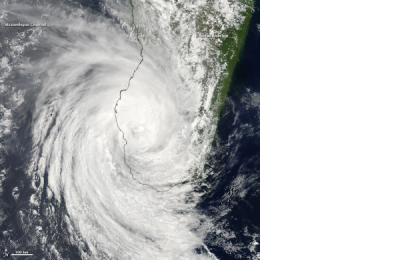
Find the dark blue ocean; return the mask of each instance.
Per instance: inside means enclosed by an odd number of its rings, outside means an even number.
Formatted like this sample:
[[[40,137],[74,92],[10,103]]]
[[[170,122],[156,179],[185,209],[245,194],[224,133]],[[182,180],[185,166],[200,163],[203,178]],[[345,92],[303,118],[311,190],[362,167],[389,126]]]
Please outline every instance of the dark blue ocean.
[[[204,184],[208,191],[199,207],[206,214],[213,217],[214,222],[220,228],[207,236],[206,243],[210,251],[220,259],[258,259],[260,250],[260,106],[259,102],[260,90],[260,34],[259,30],[260,18],[259,1],[256,1],[255,10],[240,61],[235,70],[233,79],[228,99],[224,107],[213,146],[213,152],[207,165],[208,175]]]
[[[260,253],[260,73],[260,34],[259,29],[260,19],[259,0],[257,0],[246,41],[240,60],[235,70],[230,90],[219,120],[217,130],[210,154],[207,160],[202,184],[198,185],[197,191],[201,194],[201,200],[197,206],[198,211],[211,218],[212,227],[205,239],[206,248],[198,248],[198,252],[205,250],[219,259],[260,259]],[[33,180],[25,172],[30,162],[32,142],[32,104],[35,102],[27,97],[27,101],[19,112],[14,113],[16,129],[14,136],[3,143],[10,151],[0,151],[2,169],[8,170],[0,200],[1,217],[5,217],[0,224],[0,259],[16,259],[9,254],[21,250],[32,253],[31,256],[19,257],[19,259],[37,259],[48,258],[50,252],[45,252],[43,247],[37,245],[42,236],[34,234],[36,225],[40,225],[49,242],[55,245],[62,259],[82,259],[80,251],[70,240],[64,217],[69,217],[63,196],[60,203],[53,198],[46,198],[46,189],[48,185],[48,175],[44,173],[44,188],[38,209],[41,220],[35,220],[29,214],[29,199],[36,189],[32,185]],[[74,2],[109,17],[100,7],[98,0],[80,0]],[[8,40],[14,36],[14,32],[4,29],[0,35],[2,40]],[[22,87],[26,85],[25,80],[18,76],[12,79]],[[5,96],[0,96],[0,104],[7,104]],[[5,48],[0,50],[0,55],[11,52]],[[54,208],[53,215],[49,215],[49,208]],[[37,188],[39,179],[37,176],[34,180]],[[35,87],[26,91],[39,91]],[[87,251],[87,245],[82,250]]]

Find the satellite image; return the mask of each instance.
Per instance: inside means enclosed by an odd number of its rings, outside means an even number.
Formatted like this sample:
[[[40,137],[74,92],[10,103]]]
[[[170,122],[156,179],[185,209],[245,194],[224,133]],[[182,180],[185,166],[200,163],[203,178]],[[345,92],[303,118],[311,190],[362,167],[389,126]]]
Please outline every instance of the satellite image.
[[[260,259],[260,80],[260,47],[259,0],[14,0],[0,2],[0,259],[5,260],[96,260],[220,259],[241,260]]]

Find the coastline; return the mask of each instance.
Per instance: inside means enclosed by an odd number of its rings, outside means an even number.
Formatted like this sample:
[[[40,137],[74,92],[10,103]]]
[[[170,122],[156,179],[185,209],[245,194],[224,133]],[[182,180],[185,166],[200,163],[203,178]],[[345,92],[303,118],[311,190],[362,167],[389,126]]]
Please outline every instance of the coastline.
[[[223,110],[226,99],[231,89],[232,81],[236,67],[240,60],[246,42],[255,8],[255,0],[242,0],[249,5],[246,11],[244,20],[239,28],[240,29],[232,29],[229,31],[229,35],[223,42],[221,48],[221,60],[227,64],[226,72],[221,77],[216,88],[217,93],[214,95],[214,99],[212,100],[212,104],[215,108],[214,114],[217,122]]]

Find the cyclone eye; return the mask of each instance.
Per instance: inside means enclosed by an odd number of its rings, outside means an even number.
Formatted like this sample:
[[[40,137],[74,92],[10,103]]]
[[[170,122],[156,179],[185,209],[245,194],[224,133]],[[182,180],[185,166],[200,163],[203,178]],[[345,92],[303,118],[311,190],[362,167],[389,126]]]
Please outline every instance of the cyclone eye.
[[[205,180],[215,171],[208,169],[215,153],[217,127],[233,73],[232,54],[239,54],[238,38],[228,38],[246,29],[247,18],[253,10],[247,1],[232,2],[227,0],[194,4],[188,1],[129,0],[125,1],[70,1],[58,3],[46,0],[34,3],[8,2],[0,5],[0,22],[7,32],[0,34],[0,45],[7,55],[0,58],[2,83],[0,89],[3,93],[0,105],[0,131],[10,146],[0,150],[8,155],[5,169],[1,159],[0,184],[5,177],[7,197],[13,202],[4,203],[0,199],[0,205],[13,205],[6,211],[16,216],[5,219],[3,234],[14,249],[26,252],[21,244],[31,244],[34,253],[27,251],[27,257],[51,259],[211,259],[218,258],[206,244],[217,226],[213,221],[219,219],[199,208],[208,190]]]

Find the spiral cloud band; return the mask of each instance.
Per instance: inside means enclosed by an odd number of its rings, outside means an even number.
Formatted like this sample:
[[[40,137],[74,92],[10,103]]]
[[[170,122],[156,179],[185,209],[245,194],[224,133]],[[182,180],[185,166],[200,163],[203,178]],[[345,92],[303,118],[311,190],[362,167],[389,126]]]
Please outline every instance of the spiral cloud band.
[[[20,41],[15,41],[15,48],[20,45],[21,51],[16,53],[15,60],[4,60],[3,90],[14,71],[31,82],[30,86],[20,91],[20,105],[30,101],[32,146],[27,174],[31,179],[30,211],[21,212],[21,216],[37,221],[34,228],[26,228],[27,232],[34,232],[38,242],[51,258],[61,258],[62,254],[47,230],[45,220],[57,215],[69,234],[66,242],[80,248],[80,258],[145,259],[206,259],[215,257],[202,241],[213,223],[195,208],[200,193],[195,192],[196,180],[200,177],[215,130],[214,100],[220,76],[226,66],[218,57],[218,50],[213,41],[222,39],[225,31],[242,23],[241,13],[246,7],[240,2],[224,1],[186,1],[182,3],[155,0],[151,1],[109,1],[101,3],[98,10],[73,4],[37,3],[34,7],[8,2],[2,15],[2,20],[18,20],[24,22],[46,21],[46,26],[36,26],[22,31]],[[201,35],[198,30],[199,18],[207,23],[212,38]],[[225,17],[217,26],[218,14]]]

